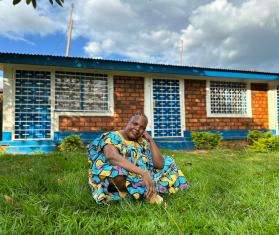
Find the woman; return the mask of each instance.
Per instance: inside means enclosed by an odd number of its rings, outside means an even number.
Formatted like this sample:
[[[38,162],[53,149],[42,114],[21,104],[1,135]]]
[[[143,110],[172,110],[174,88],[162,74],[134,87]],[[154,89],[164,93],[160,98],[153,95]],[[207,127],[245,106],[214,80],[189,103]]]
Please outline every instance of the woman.
[[[172,158],[168,156],[163,157],[160,152],[156,144],[149,134],[145,131],[147,124],[147,117],[143,114],[137,113],[130,118],[128,123],[123,130],[106,133],[92,142],[88,147],[89,153],[89,159],[92,164],[89,173],[89,183],[92,190],[93,197],[97,203],[105,203],[111,201],[119,200],[130,195],[136,199],[141,199],[143,198],[152,203],[161,203],[163,199],[159,194],[173,193],[180,189],[186,189],[188,185],[183,173],[179,170]]]

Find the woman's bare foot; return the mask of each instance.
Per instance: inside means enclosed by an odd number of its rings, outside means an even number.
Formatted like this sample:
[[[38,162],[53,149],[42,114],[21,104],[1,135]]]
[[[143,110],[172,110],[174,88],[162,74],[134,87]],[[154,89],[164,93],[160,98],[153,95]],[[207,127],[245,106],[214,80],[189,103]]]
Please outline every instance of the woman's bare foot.
[[[157,194],[153,194],[150,199],[146,200],[150,203],[153,204],[161,204],[163,202],[163,198],[159,195]]]

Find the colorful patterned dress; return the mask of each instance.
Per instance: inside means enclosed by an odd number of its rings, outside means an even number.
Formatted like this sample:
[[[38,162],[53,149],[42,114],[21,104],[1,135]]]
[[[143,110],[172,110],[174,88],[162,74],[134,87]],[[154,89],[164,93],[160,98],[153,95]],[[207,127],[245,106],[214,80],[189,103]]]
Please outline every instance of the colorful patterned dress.
[[[126,197],[131,196],[137,199],[143,198],[147,190],[145,185],[143,183],[141,176],[127,170],[121,167],[112,165],[110,163],[104,154],[103,149],[105,145],[110,144],[116,147],[121,155],[126,156],[127,160],[128,160],[144,170],[148,170],[154,183],[156,192],[159,194],[175,193],[178,189],[188,189],[188,184],[181,170],[177,166],[172,158],[168,156],[164,156],[164,165],[162,169],[156,169],[153,164],[151,151],[148,142],[142,138],[137,141],[126,141],[118,131],[103,134],[92,142],[88,147],[89,155],[89,159],[91,163],[91,168],[89,171],[89,184],[92,190],[93,197],[98,204],[119,200]],[[118,176],[124,176],[126,179],[126,184],[127,192],[111,192],[108,190],[111,179]]]

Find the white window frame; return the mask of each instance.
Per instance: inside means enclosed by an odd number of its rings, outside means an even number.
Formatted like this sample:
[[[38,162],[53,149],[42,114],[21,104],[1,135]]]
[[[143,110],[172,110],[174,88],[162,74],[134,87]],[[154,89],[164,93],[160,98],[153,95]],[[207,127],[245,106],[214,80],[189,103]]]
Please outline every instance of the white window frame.
[[[55,88],[56,90],[55,83],[55,74],[57,71],[55,71],[57,70],[53,71],[53,76],[54,80],[53,87],[53,95],[54,93],[53,99],[54,111],[53,109],[54,115],[55,116],[114,116],[114,93],[113,76],[107,73],[102,72],[102,73],[107,75],[108,83],[108,111],[99,111],[101,112],[93,111],[81,111],[83,110],[77,111],[72,111],[56,110],[55,105],[56,101],[55,94]],[[76,71],[70,70],[59,70],[59,71],[68,72],[74,72]],[[96,73],[94,72],[89,72],[92,73]],[[87,73],[87,72],[88,71],[84,72]]]
[[[268,88],[269,88],[268,93],[268,111],[269,129],[271,130],[275,130],[275,134],[278,135],[279,135],[279,128],[278,109],[278,103],[277,101],[278,97],[277,86],[279,86],[279,83],[275,82],[270,82]]]
[[[211,111],[210,86],[210,82],[213,81],[220,81],[219,79],[211,79],[206,81],[206,103],[207,117],[233,117],[238,118],[236,117],[243,118],[252,118],[252,108],[251,101],[252,103],[251,92],[251,83],[249,82],[243,81],[239,81],[233,80],[235,81],[229,80],[221,80],[221,81],[226,82],[232,82],[230,83],[238,82],[245,83],[247,86],[246,97],[246,101],[247,113],[245,114],[225,114],[219,113],[221,114],[212,113]]]

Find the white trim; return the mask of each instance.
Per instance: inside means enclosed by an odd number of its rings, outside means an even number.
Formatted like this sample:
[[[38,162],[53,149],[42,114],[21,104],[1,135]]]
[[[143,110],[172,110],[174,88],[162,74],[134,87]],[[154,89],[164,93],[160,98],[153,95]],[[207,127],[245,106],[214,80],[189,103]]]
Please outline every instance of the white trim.
[[[185,83],[184,79],[179,81],[180,95],[180,105],[181,121],[181,129],[182,129],[181,131],[183,137],[184,135],[184,130],[186,130],[185,113]]]
[[[150,105],[151,117],[151,126],[152,134],[152,138],[156,137],[155,136],[154,133],[155,135],[154,128],[155,130],[154,125],[154,101],[155,103],[153,96],[153,78],[150,78],[150,97],[151,97],[149,101],[150,101]]]
[[[109,104],[109,111],[110,111],[108,115],[110,116],[114,116],[114,81],[113,76],[108,74],[108,88]]]
[[[144,113],[147,117],[148,119],[148,123],[146,129],[148,131],[152,131],[152,135],[153,133],[153,114],[152,110],[153,112],[152,94],[153,94],[151,90],[152,86],[152,79],[149,77],[144,77]]]
[[[13,118],[12,121],[13,119],[12,127],[13,125],[12,131],[13,129],[12,134],[12,140],[15,140],[15,99],[16,91],[15,93],[16,81],[16,72],[15,68],[11,68],[11,73],[12,89],[12,93],[13,107],[12,105],[13,111],[12,110],[13,114]]]
[[[2,127],[2,131],[5,132],[12,132],[12,139],[14,135],[15,121],[14,123],[15,117],[15,106],[14,108],[15,103],[15,99],[14,94],[15,94],[14,89],[14,85],[13,70],[11,66],[5,66],[3,70],[3,110]]]
[[[277,111],[277,84],[273,83],[271,83],[269,84],[268,97],[268,110],[269,128],[271,130],[276,130],[276,134],[278,134],[278,128]]]
[[[218,117],[237,118],[252,118],[252,107],[251,82],[245,81],[233,81],[230,79],[226,80],[214,79],[209,79],[211,80],[206,80],[206,107],[207,117],[214,117],[218,118]],[[246,115],[238,114],[212,114],[211,111],[210,92],[210,82],[212,81],[231,82],[238,82],[245,83],[247,86],[246,96],[247,104],[246,102],[247,108],[247,113]]]
[[[206,101],[205,99],[206,103],[206,109],[207,117],[210,117],[211,115],[211,109],[210,94],[210,81],[206,80]]]
[[[114,115],[110,112],[108,113],[104,113],[102,112],[103,113],[91,112],[83,112],[77,111],[79,112],[65,111],[56,111],[55,109],[54,113],[55,115],[62,116],[112,116]]]
[[[252,97],[251,86],[251,82],[249,81],[245,82],[247,83],[247,117],[251,118],[253,117],[252,108]]]
[[[55,116],[54,112],[55,108],[55,70],[54,67],[51,71],[51,93],[50,97],[51,105],[51,137],[53,140],[54,136],[54,131],[58,130],[60,128],[58,127],[57,126],[57,122],[55,120]],[[59,126],[59,123],[58,124]]]

